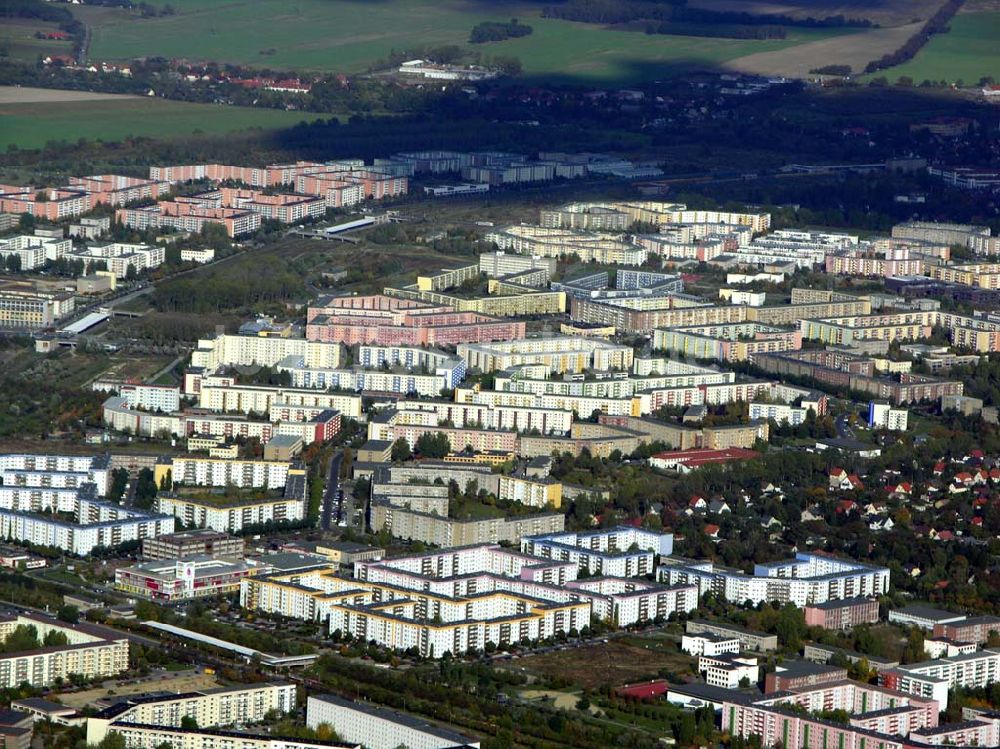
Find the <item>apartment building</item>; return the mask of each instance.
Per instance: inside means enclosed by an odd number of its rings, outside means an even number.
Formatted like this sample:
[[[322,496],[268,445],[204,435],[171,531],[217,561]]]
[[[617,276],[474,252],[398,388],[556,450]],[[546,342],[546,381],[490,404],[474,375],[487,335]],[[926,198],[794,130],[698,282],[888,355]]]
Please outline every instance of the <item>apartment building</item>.
[[[222,226],[231,238],[241,237],[252,233],[260,228],[263,218],[261,214],[246,209],[205,207],[196,202],[172,201],[164,201],[151,206],[136,208],[119,208],[115,215],[116,221],[125,226],[141,230],[152,228],[167,228],[185,232],[200,233],[208,224],[217,224]]]
[[[594,262],[611,265],[638,266],[645,262],[647,253],[645,249],[614,235],[576,230],[548,228],[532,225],[523,224],[504,227],[485,234],[485,241],[493,243],[501,251],[534,256],[557,258],[564,256],[573,256],[581,262]]]
[[[802,333],[797,330],[787,330],[773,326],[750,322],[719,325],[654,330],[653,345],[655,349],[700,359],[714,359],[722,361],[752,361],[756,353],[774,353],[801,349]]]
[[[702,594],[711,592],[730,601],[741,602],[749,601],[756,605],[764,601],[786,603],[790,602],[799,607],[838,599],[878,596],[888,591],[890,570],[823,554],[798,552],[793,560],[755,565],[753,575],[736,570],[721,568],[708,561],[694,561],[670,557],[657,570],[657,579],[672,584],[697,584]]]
[[[223,557],[237,559],[243,558],[245,553],[245,542],[243,538],[207,529],[201,529],[167,534],[153,538],[144,539],[141,548],[142,557],[146,560],[184,560],[196,557]]]
[[[96,264],[103,264],[116,278],[121,279],[158,267],[165,261],[165,250],[162,246],[120,243],[110,243],[103,245],[92,245],[83,250],[66,252],[64,258],[70,261],[78,261],[84,263],[85,275],[94,272]]]
[[[176,517],[189,527],[208,528],[223,532],[238,533],[248,526],[256,526],[268,523],[297,522],[306,517],[302,499],[292,498],[281,498],[225,502],[222,498],[218,500],[201,500],[186,498],[162,492],[157,498],[157,512]]]
[[[289,483],[289,476],[305,476],[305,470],[301,465],[283,461],[224,459],[186,455],[158,459],[154,469],[154,479],[159,487],[167,478],[173,485],[223,487],[278,489]]]
[[[520,321],[508,321],[470,311],[460,312],[449,306],[436,306],[407,299],[399,299],[383,295],[372,295],[356,297],[321,297],[308,309],[306,335],[307,340],[355,345],[416,346],[452,346],[458,343],[475,343],[524,338],[525,323]]]
[[[986,226],[912,221],[894,225],[891,234],[893,238],[928,242],[946,245],[957,245],[971,247],[970,242],[978,238],[989,238],[992,231]]]
[[[114,636],[106,629],[84,624],[68,624],[49,617],[31,613],[20,614],[0,616],[0,639],[6,640],[17,627],[29,626],[34,628],[41,644],[49,634],[60,634],[67,638],[68,644],[42,647],[24,652],[11,652],[0,655],[0,688],[15,689],[25,683],[38,689],[67,681],[73,673],[87,678],[114,677],[128,669],[128,640],[124,635]]]
[[[318,197],[314,195],[288,194],[284,193],[271,194],[256,190],[223,187],[194,197],[205,207],[244,210],[259,214],[262,218],[288,224],[323,218],[326,212],[327,204],[325,197]]]
[[[869,426],[874,429],[886,429],[890,431],[906,431],[908,422],[908,413],[907,409],[892,408],[890,404],[886,402],[870,401],[867,420]]]
[[[604,575],[614,577],[635,577],[653,574],[657,556],[670,556],[673,548],[673,535],[623,526],[614,529],[585,532],[566,532],[530,536],[521,539],[521,552],[532,556],[573,564],[590,575]]]
[[[231,726],[240,726],[262,722],[268,713],[291,714],[296,708],[296,686],[290,683],[264,683],[152,696],[125,697],[87,719],[87,743],[94,745],[99,744],[112,732],[124,734],[128,747],[159,746],[148,744],[142,731],[134,736],[125,732],[132,729],[179,729],[184,718],[193,719],[197,725],[207,729]],[[232,743],[227,746],[257,749],[285,749],[285,745],[249,744]],[[173,744],[184,748],[209,746],[199,739],[194,745],[186,741],[185,733],[171,738],[182,743]],[[298,745],[288,745],[288,749],[298,749]],[[220,742],[212,746],[226,746]]]
[[[632,222],[660,225],[683,224],[717,224],[741,226],[747,226],[756,234],[762,233],[770,229],[770,213],[748,214],[722,211],[689,209],[684,204],[653,201],[633,201],[621,202],[615,201],[599,204],[628,215]]]
[[[238,335],[222,334],[210,339],[200,339],[192,354],[191,367],[203,370],[209,374],[223,367],[254,365],[272,367],[289,357],[299,358],[309,367],[332,368],[340,367],[342,351],[339,344],[291,337],[264,335]],[[198,392],[186,386],[184,391],[190,394]]]
[[[200,388],[199,397],[199,407],[210,411],[226,413],[269,413],[273,404],[284,404],[290,406],[320,407],[326,410],[335,410],[344,417],[357,418],[361,417],[361,397],[355,394],[331,393],[316,389],[245,385],[226,385],[203,382]]]
[[[115,588],[128,595],[167,604],[191,599],[228,595],[239,591],[242,580],[246,577],[261,573],[266,567],[251,560],[206,556],[196,556],[190,558],[146,561],[129,567],[120,567],[115,570]]]
[[[424,656],[439,657],[447,652],[458,653],[492,642],[499,645],[524,639],[542,639],[599,616],[621,626],[694,609],[698,605],[694,586],[665,587],[635,579],[602,577],[576,581],[577,568],[574,564],[548,561],[492,545],[476,545],[387,560],[355,563],[355,579],[343,578],[328,571],[315,571],[303,576],[274,575],[246,580],[240,598],[245,607],[329,622],[330,632],[349,632],[366,639],[374,639],[396,649],[417,648]]]
[[[517,543],[526,536],[563,531],[566,519],[562,514],[547,513],[510,517],[498,517],[481,520],[457,520],[435,513],[421,512],[410,507],[394,507],[387,499],[372,502],[370,509],[370,525],[373,530],[387,530],[394,537],[449,548],[474,544],[506,542]]]
[[[556,373],[578,373],[586,369],[609,370],[626,370],[632,367],[634,352],[631,347],[613,344],[602,340],[583,337],[555,336],[541,336],[522,340],[487,344],[460,344],[457,348],[458,355],[465,359],[470,369],[474,368],[486,373],[504,370],[518,365],[541,365]]]
[[[541,508],[550,507],[558,510],[562,504],[562,484],[552,480],[502,475],[499,479],[497,495],[498,500],[515,502],[529,506]]]
[[[398,298],[412,300],[430,304],[450,307],[461,312],[471,312],[496,317],[526,316],[563,313],[566,309],[566,293],[557,291],[544,291],[502,279],[489,279],[487,286],[487,295],[468,297],[463,295],[419,289],[416,284],[398,288],[387,287],[382,290],[384,294]]]
[[[341,740],[364,745],[369,749],[396,749],[402,745],[410,749],[450,749],[465,748],[478,749],[481,744],[478,740],[419,718],[371,703],[348,700],[337,695],[309,695],[306,707],[306,725],[314,729],[323,724],[330,726]]]
[[[75,303],[74,293],[48,287],[34,282],[11,279],[0,279],[0,328],[10,329],[35,330],[51,327],[74,311]]]
[[[984,688],[1000,680],[1000,650],[987,649],[977,652],[904,665],[879,673],[879,683],[888,688],[937,700],[942,710],[947,708],[949,691],[957,687],[970,688]]]
[[[956,641],[974,643],[978,645],[985,645],[993,634],[1000,633],[1000,617],[986,615],[965,618],[960,621],[952,622],[938,622],[934,624],[933,633],[935,637],[944,637]]]
[[[931,267],[927,273],[930,278],[947,283],[958,284],[986,289],[1000,289],[1000,263],[977,263],[973,264],[946,265]]]
[[[16,258],[16,269],[22,271],[32,270],[44,266],[46,262],[58,260],[72,250],[72,241],[68,239],[29,235],[22,235],[0,239],[0,259],[9,265],[11,258]]]
[[[871,598],[858,597],[849,599],[834,600],[821,603],[807,605],[804,609],[805,619],[807,626],[818,626],[825,629],[838,630],[846,630],[862,624],[873,624],[879,622],[879,608],[878,601]]]
[[[107,492],[110,471],[106,456],[64,456],[7,454],[0,457],[0,535],[23,543],[60,549],[69,554],[85,556],[98,546],[113,547],[125,542],[138,540],[174,531],[174,518],[106,502],[98,498]]]
[[[171,413],[180,409],[180,388],[172,386],[151,385],[114,380],[96,380],[91,384],[91,389],[96,392],[110,392],[118,395],[129,408]]]

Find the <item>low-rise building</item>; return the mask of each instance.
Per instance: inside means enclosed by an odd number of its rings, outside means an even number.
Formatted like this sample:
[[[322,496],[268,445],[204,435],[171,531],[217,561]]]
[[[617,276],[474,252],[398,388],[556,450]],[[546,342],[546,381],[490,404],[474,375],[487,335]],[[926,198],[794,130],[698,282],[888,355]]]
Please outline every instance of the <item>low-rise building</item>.
[[[808,661],[786,661],[776,665],[775,670],[765,675],[765,694],[796,689],[841,681],[847,679],[847,670],[836,666],[826,665]]]
[[[734,625],[723,622],[700,620],[687,620],[685,627],[685,631],[690,634],[711,634],[722,637],[734,637],[739,640],[741,649],[746,651],[769,652],[777,649],[778,645],[776,635],[753,631]]]
[[[900,608],[896,608],[888,610],[888,622],[908,626],[915,626],[932,632],[939,625],[957,623],[967,619],[966,615],[935,608],[925,604],[913,604]]]
[[[236,559],[244,558],[245,543],[243,538],[226,533],[207,529],[200,529],[168,534],[143,540],[141,548],[142,557],[146,560],[184,560],[196,557],[222,557]]]
[[[243,578],[260,573],[266,566],[251,560],[203,556],[181,559],[147,561],[130,567],[120,567],[115,570],[115,588],[129,595],[164,603],[171,603],[198,598],[222,596],[239,591]]]
[[[398,711],[369,703],[357,702],[329,694],[308,696],[306,708],[306,725],[314,729],[323,724],[329,725],[340,739],[352,743],[362,744],[369,749],[396,749],[402,745],[410,749],[454,749],[458,747],[468,747],[478,749],[480,743],[477,739]]]
[[[805,621],[808,626],[818,626],[823,628],[836,630],[849,629],[862,624],[873,624],[879,620],[879,606],[877,600],[869,598],[855,598],[827,601],[823,603],[807,605],[804,609]]]
[[[681,650],[695,657],[705,656],[714,657],[729,653],[738,653],[741,648],[740,639],[729,636],[723,636],[704,633],[706,634],[683,634],[681,644]]]

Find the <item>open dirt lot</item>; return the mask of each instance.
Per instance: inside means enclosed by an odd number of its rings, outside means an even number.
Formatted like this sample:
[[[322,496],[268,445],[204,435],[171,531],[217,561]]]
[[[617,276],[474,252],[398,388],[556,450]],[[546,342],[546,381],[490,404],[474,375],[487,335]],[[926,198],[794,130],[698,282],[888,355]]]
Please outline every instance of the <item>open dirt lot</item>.
[[[811,69],[828,65],[850,65],[855,74],[861,73],[868,63],[900,47],[922,25],[917,23],[891,28],[880,28],[813,42],[780,50],[757,53],[738,58],[725,64],[732,69],[761,75],[795,77],[807,77]]]
[[[505,661],[503,667],[512,670],[523,670],[527,673],[546,678],[563,678],[585,689],[594,689],[602,685],[616,685],[656,677],[661,669],[681,673],[690,671],[691,659],[685,655],[613,641],[536,655],[525,656],[517,660]]]
[[[66,90],[11,86],[0,86],[0,105],[90,101],[115,99],[120,100],[137,98],[127,95]]]

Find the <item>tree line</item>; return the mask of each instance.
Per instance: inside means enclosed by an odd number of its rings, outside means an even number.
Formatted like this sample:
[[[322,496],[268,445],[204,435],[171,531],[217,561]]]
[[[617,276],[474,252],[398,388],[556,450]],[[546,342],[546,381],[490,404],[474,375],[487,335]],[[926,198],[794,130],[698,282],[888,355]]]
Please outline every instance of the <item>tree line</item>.
[[[469,42],[474,44],[499,41],[526,36],[532,34],[533,30],[531,26],[519,23],[517,18],[512,18],[509,23],[495,22],[482,22],[473,27],[470,36]]]
[[[893,52],[885,54],[879,59],[868,63],[865,69],[865,73],[870,73],[902,64],[912,59],[929,40],[933,35],[947,32],[949,28],[948,24],[964,3],[964,0],[948,0],[916,33],[906,40],[903,45]]]

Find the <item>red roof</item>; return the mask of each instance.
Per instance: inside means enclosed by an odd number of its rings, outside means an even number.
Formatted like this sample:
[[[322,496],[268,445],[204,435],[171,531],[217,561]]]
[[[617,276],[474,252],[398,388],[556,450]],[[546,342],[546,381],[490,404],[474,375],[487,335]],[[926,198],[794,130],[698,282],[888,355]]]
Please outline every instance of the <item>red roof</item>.
[[[713,524],[707,524],[704,529],[706,535],[712,536],[716,536],[720,530],[720,526]]]
[[[759,457],[760,453],[742,448],[731,447],[719,450],[703,449],[693,449],[658,453],[652,458],[672,462],[690,467],[695,467],[706,464],[721,462],[747,460]]]
[[[626,684],[615,689],[617,695],[623,697],[629,697],[639,699],[647,699],[665,694],[669,688],[669,684],[665,678],[642,683]]]

